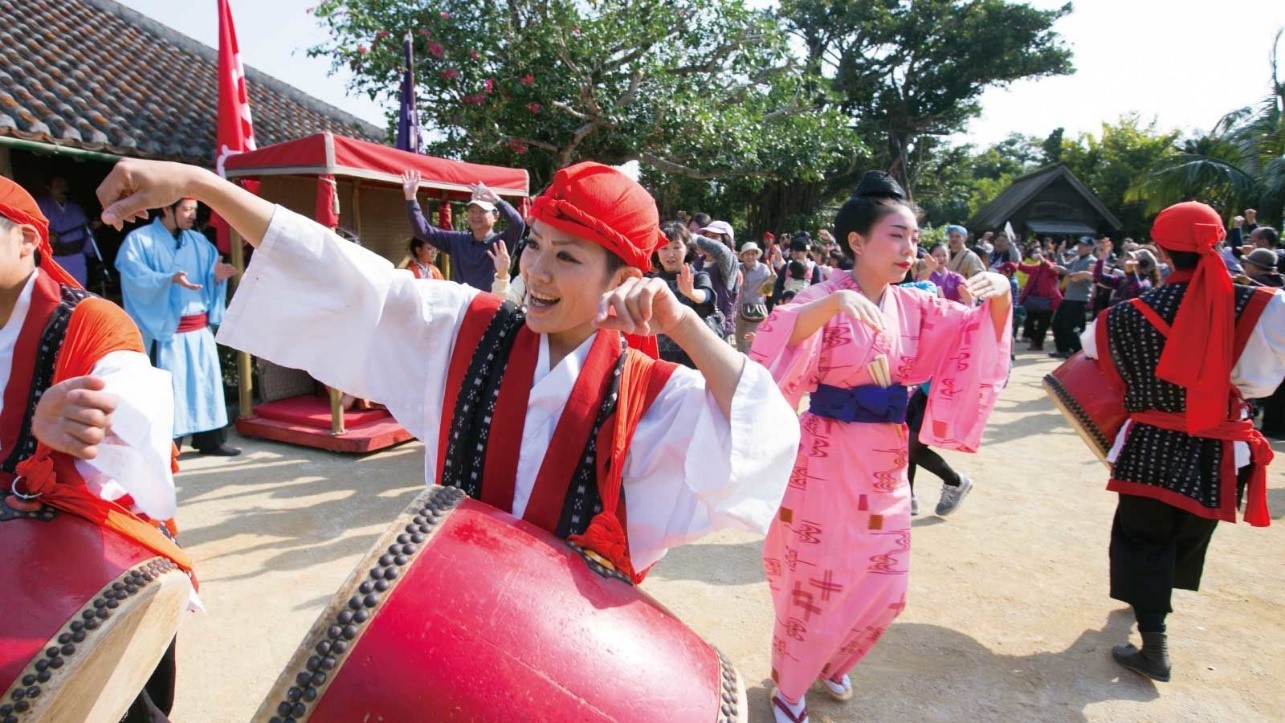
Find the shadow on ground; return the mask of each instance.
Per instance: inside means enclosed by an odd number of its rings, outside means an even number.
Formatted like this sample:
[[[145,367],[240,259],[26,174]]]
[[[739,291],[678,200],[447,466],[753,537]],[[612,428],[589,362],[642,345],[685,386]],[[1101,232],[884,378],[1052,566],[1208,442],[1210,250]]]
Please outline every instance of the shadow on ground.
[[[968,635],[946,627],[918,623],[894,624],[872,653],[852,671],[855,696],[846,703],[834,702],[818,688],[809,693],[809,714],[814,723],[829,721],[897,720],[932,721],[997,720],[1046,721],[1087,721],[1086,708],[1101,701],[1118,700],[1145,702],[1159,697],[1154,684],[1118,667],[1110,658],[1110,647],[1127,640],[1134,619],[1128,610],[1111,611],[1101,629],[1085,630],[1065,651],[1027,655],[1005,655],[992,651]],[[772,723],[769,699],[770,679],[748,688],[751,723]],[[977,689],[993,689],[993,696],[977,696]],[[913,666],[893,664],[891,660],[914,661]]]

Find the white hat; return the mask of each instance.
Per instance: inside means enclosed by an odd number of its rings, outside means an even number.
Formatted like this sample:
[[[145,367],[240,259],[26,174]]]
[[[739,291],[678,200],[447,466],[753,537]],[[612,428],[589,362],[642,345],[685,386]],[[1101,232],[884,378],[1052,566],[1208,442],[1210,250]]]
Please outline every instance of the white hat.
[[[734,242],[734,233],[730,224],[724,221],[713,221],[707,226],[699,231],[703,233],[709,232],[716,233],[727,236],[729,241]]]
[[[467,206],[477,206],[487,212],[494,212],[496,209],[496,204],[478,199],[471,199]]]
[[[751,241],[744,244],[739,251],[739,255],[743,257],[746,253],[752,253],[757,257],[762,255],[762,251],[758,245],[755,242]]]

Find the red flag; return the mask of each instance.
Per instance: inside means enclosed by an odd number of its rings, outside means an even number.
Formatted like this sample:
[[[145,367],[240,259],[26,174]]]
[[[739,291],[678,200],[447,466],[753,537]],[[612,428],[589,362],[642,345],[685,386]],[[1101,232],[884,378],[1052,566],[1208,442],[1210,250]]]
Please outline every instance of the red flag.
[[[219,26],[218,87],[218,120],[215,151],[216,171],[221,176],[225,176],[224,162],[227,156],[256,149],[247,88],[231,11],[227,0],[218,0]],[[221,219],[211,218],[218,231],[218,246],[225,254],[230,247],[227,226]]]

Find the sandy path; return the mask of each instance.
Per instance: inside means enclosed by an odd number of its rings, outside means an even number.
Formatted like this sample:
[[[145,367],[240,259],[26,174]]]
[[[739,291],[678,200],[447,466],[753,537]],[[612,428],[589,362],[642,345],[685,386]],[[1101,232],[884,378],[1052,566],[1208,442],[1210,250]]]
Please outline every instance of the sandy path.
[[[1223,524],[1215,536],[1201,594],[1178,592],[1169,625],[1174,651],[1175,683],[1153,685],[1115,667],[1108,650],[1130,632],[1132,617],[1107,596],[1106,544],[1114,498],[1103,490],[1105,473],[1039,390],[1039,379],[1054,363],[1033,353],[1022,357],[991,421],[981,455],[948,455],[978,485],[959,513],[946,521],[928,515],[915,521],[912,589],[906,611],[854,674],[856,698],[840,706],[813,694],[813,721],[1285,721],[1285,609],[1284,523],[1265,530]],[[247,452],[234,460],[187,459],[178,480],[184,543],[198,562],[208,613],[187,619],[180,636],[178,721],[248,721],[308,627],[370,543],[422,486],[422,449],[417,443],[359,460],[251,440],[239,440]],[[750,687],[751,721],[771,721],[766,704],[771,608],[759,564],[760,540],[749,534],[721,533],[671,553],[653,572],[645,588],[735,661]],[[1273,518],[1285,518],[1285,480],[1279,463],[1270,477]],[[932,510],[939,485],[927,474],[920,491],[922,507]]]

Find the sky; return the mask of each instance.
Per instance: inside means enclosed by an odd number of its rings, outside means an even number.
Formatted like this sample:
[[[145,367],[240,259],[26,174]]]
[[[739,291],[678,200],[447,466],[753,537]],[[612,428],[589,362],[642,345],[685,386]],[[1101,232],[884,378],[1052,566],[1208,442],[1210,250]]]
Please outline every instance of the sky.
[[[1274,33],[1285,25],[1285,0],[1076,0],[1073,11],[1054,26],[1072,50],[1075,75],[1018,82],[1005,89],[989,89],[982,97],[983,114],[953,140],[985,147],[1015,132],[1042,137],[1058,127],[1065,127],[1068,137],[1100,131],[1101,125],[1132,111],[1157,123],[1158,130],[1191,132],[1210,129],[1224,113],[1260,101],[1269,93],[1269,55]],[[306,57],[306,49],[325,39],[326,33],[307,11],[317,0],[230,0],[244,63],[295,86],[309,94],[382,127],[395,99],[381,104],[347,92],[348,73],[329,75],[329,59]],[[217,0],[121,0],[123,4],[213,47],[217,41]],[[1029,0],[1032,5],[1043,8],[1061,7],[1063,0]]]

